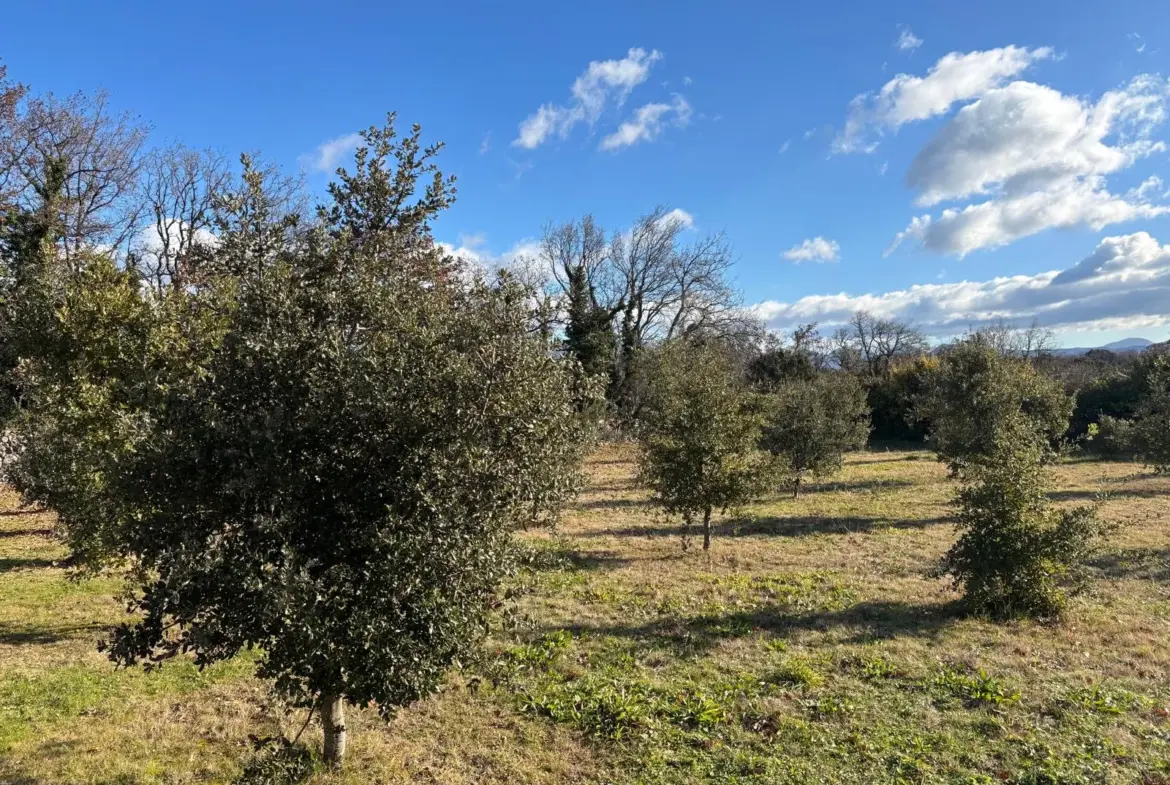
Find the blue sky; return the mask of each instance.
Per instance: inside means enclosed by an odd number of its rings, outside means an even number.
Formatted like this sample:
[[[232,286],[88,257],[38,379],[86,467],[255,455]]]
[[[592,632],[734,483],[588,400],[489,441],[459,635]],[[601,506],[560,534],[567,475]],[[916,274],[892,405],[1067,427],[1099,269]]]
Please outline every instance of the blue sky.
[[[447,142],[440,165],[458,178],[459,201],[435,229],[438,238],[487,258],[509,255],[539,234],[542,223],[592,212],[606,228],[622,229],[657,204],[687,211],[698,233],[725,230],[737,253],[736,282],[776,328],[814,319],[829,323],[856,307],[916,319],[938,335],[996,316],[1053,324],[1067,344],[1103,342],[1130,335],[1170,337],[1170,185],[1166,74],[1170,73],[1170,2],[772,3],[308,3],[283,3],[21,3],[6,11],[0,50],[10,76],[40,91],[109,90],[114,105],[135,111],[153,127],[153,138],[236,152],[255,149],[290,169],[305,168],[312,186],[323,185],[322,145],[349,136],[395,109],[402,123],[420,122],[428,138]]]

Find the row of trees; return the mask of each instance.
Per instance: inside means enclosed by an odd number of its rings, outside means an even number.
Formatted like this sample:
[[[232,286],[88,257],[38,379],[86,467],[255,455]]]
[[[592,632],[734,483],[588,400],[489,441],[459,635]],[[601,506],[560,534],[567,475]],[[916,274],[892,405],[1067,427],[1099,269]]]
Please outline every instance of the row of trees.
[[[1000,617],[1057,614],[1081,581],[1080,565],[1108,530],[1091,506],[1056,510],[1046,501],[1050,483],[1046,467],[1057,457],[1074,403],[1057,382],[1038,371],[1027,357],[1005,351],[996,334],[976,333],[946,348],[923,372],[922,387],[912,400],[916,418],[930,424],[930,443],[960,484],[954,500],[961,536],[944,558],[939,575],[950,575],[973,611]],[[701,520],[705,548],[709,548],[711,514],[742,506],[786,482],[796,491],[805,473],[824,474],[840,468],[843,452],[862,446],[869,430],[864,391],[853,374],[812,370],[801,362],[783,366],[798,372],[783,381],[760,383],[761,365],[754,361],[745,371],[719,343],[678,339],[655,350],[649,397],[639,428],[642,475],[665,512],[681,516],[685,530]],[[1162,414],[1160,434],[1170,431]]]
[[[511,532],[550,518],[580,483],[579,465],[594,428],[601,389],[535,331],[534,291],[505,270],[495,277],[446,256],[432,240],[430,225],[454,200],[454,183],[435,167],[440,145],[424,145],[418,127],[400,138],[392,122],[367,130],[348,170],[339,170],[326,198],[310,212],[290,182],[244,156],[239,174],[221,174],[210,158],[179,156],[157,171],[139,155],[143,141],[128,120],[109,117],[101,99],[32,97],[21,87],[0,90],[3,196],[0,205],[0,332],[7,397],[4,426],[15,447],[9,474],[27,502],[51,506],[78,567],[124,571],[134,620],[118,627],[104,645],[115,663],[155,665],[184,652],[202,666],[253,648],[261,652],[257,672],[293,705],[310,707],[323,718],[326,758],[338,762],[346,753],[345,704],[375,704],[384,715],[434,689],[451,664],[467,658],[484,632],[512,560]],[[159,230],[148,261],[133,243],[142,214]]]

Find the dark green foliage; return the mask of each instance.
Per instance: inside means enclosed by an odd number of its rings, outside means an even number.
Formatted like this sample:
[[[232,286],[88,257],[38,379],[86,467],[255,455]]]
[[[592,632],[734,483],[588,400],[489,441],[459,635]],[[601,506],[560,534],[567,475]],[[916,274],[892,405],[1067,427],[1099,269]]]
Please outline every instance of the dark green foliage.
[[[193,267],[205,301],[225,315],[223,338],[196,381],[169,390],[152,432],[120,474],[119,490],[134,511],[123,523],[127,547],[139,564],[132,607],[141,618],[116,630],[109,654],[119,663],[151,662],[188,650],[201,665],[253,648],[262,652],[257,672],[297,705],[324,704],[334,697],[377,706],[383,716],[433,690],[449,666],[467,655],[482,634],[509,562],[511,532],[558,505],[573,490],[586,427],[574,403],[581,393],[575,365],[550,358],[542,340],[526,331],[527,293],[510,281],[487,283],[442,254],[430,238],[429,221],[452,201],[452,185],[431,162],[439,147],[422,147],[418,129],[398,140],[391,125],[366,131],[352,173],[340,173],[314,228],[300,232],[296,220],[273,214],[259,173],[245,172],[246,190],[226,198],[219,245]]]
[[[872,427],[870,438],[875,441],[921,442],[926,438],[930,424],[915,412],[915,400],[924,392],[929,374],[938,367],[938,361],[934,358],[924,356],[895,364],[886,375],[866,379],[866,392]]]
[[[951,575],[973,611],[997,618],[1057,615],[1063,608],[1069,593],[1081,587],[1081,567],[1108,528],[1097,519],[1095,507],[1086,506],[1054,511],[1046,498],[1047,480],[1044,464],[1048,446],[1027,416],[1019,414],[994,426],[989,452],[965,464],[961,474],[963,485],[956,498],[961,536],[944,557],[941,573]]]
[[[971,463],[985,459],[998,449],[996,443],[1006,425],[1039,436],[1038,443],[1042,448],[1039,456],[1045,463],[1056,457],[1056,444],[1066,431],[1073,404],[1057,382],[1039,373],[1027,361],[1004,356],[976,337],[953,345],[941,357],[939,367],[927,376],[926,390],[917,397],[915,411],[919,418],[930,422],[929,439],[941,460],[945,461],[953,472],[959,472]]]
[[[713,344],[696,345],[679,339],[660,347],[649,365],[651,381],[647,404],[640,424],[641,476],[667,514],[681,515],[687,528],[698,518],[703,522],[705,549],[709,547],[709,526],[712,513],[741,505],[762,494],[774,472],[770,456],[756,448],[764,417],[759,396],[748,389],[723,351]]]
[[[608,377],[612,374],[616,348],[612,325],[613,319],[611,312],[598,304],[585,268],[569,269],[566,297],[569,303],[566,310],[565,347],[577,360],[587,375]]]
[[[1107,458],[1123,458],[1132,456],[1135,449],[1134,422],[1132,420],[1116,418],[1108,415],[1100,415],[1099,422],[1090,424],[1081,443],[1085,449],[1097,455]]]
[[[751,359],[746,370],[748,380],[757,390],[770,391],[791,380],[806,380],[814,378],[818,374],[808,353],[794,348],[782,347],[772,347]]]
[[[1132,430],[1132,444],[1137,455],[1158,473],[1167,473],[1170,469],[1170,355],[1151,356],[1143,369],[1144,392],[1135,410],[1135,420]]]
[[[1081,436],[1088,432],[1091,425],[1100,423],[1104,417],[1126,420],[1132,419],[1142,394],[1144,385],[1144,374],[1138,372],[1138,362],[1124,368],[1107,370],[1076,392],[1074,409],[1070,420],[1069,435],[1074,438]]]
[[[206,357],[216,333],[213,315],[206,312],[180,328],[176,319],[187,310],[189,296],[180,290],[155,298],[144,297],[137,277],[102,256],[79,255],[80,268],[66,276],[53,309],[40,322],[40,346],[26,351],[20,367],[23,406],[11,425],[18,451],[8,477],[27,502],[47,505],[57,513],[58,529],[78,566],[96,569],[126,553],[120,538],[121,502],[110,486],[123,464],[148,434],[156,412],[152,409],[166,389],[191,381]]]
[[[841,470],[844,453],[864,447],[869,431],[869,413],[863,388],[854,375],[845,373],[828,373],[806,380],[793,380],[780,385],[768,399],[768,417],[760,445],[782,460],[785,467],[786,481],[795,496],[806,475],[821,477]]]

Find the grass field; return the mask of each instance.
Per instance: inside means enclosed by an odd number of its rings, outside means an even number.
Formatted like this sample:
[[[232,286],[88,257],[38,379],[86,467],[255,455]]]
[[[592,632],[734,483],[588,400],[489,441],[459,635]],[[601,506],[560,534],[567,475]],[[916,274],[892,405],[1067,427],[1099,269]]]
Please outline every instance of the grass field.
[[[793,500],[777,497],[718,523],[709,556],[693,540],[685,550],[676,525],[657,517],[633,482],[632,450],[611,445],[589,461],[590,486],[556,531],[530,534],[531,570],[521,579],[519,605],[476,664],[452,675],[445,690],[384,725],[373,712],[353,712],[350,762],[342,772],[320,772],[312,783],[541,783],[1170,783],[1170,482],[1126,463],[1070,462],[1056,468],[1056,501],[1084,503],[1105,491],[1101,515],[1121,526],[1108,551],[1094,563],[1091,590],[1076,599],[1064,623],[992,623],[958,615],[952,591],[928,573],[955,537],[947,502],[952,490],[943,468],[926,452],[874,451],[851,456],[844,472]],[[51,514],[21,511],[11,493],[0,498],[0,783],[174,783],[231,781],[249,755],[248,734],[297,733],[305,714],[286,715],[250,673],[247,657],[202,672],[176,661],[153,673],[114,670],[95,648],[105,626],[122,617],[114,578],[74,583],[54,562],[65,554],[50,536]]]

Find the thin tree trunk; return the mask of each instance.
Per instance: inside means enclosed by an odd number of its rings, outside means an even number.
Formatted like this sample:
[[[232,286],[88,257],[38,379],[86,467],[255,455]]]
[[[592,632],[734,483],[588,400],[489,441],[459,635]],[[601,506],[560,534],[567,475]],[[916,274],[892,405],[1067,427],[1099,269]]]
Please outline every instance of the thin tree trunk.
[[[709,551],[710,545],[710,523],[712,511],[710,507],[705,510],[703,522],[703,530],[704,540],[703,547],[704,551]]]
[[[793,499],[796,499],[798,497],[801,479],[798,475],[794,480],[793,487]]]
[[[345,757],[347,744],[347,734],[344,709],[344,699],[335,695],[324,695],[321,699],[321,715],[324,732],[324,747],[323,751],[325,762],[339,766]]]

